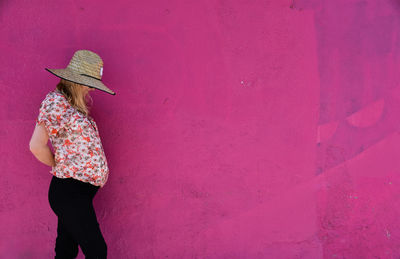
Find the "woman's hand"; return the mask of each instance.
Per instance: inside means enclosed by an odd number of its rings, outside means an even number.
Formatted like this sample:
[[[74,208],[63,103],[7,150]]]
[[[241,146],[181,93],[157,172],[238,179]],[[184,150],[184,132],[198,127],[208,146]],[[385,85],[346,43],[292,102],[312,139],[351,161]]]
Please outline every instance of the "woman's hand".
[[[29,146],[30,150],[39,161],[49,166],[55,166],[54,154],[51,151],[47,144],[49,137],[49,136],[43,123],[42,123],[35,127],[32,137],[30,141]]]

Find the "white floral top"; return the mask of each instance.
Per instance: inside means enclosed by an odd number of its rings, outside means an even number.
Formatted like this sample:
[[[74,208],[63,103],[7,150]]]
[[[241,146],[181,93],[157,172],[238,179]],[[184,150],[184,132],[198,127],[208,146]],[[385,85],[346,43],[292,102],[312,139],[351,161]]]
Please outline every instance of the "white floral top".
[[[43,122],[47,131],[54,150],[55,160],[56,165],[51,169],[50,173],[60,178],[72,178],[98,186],[103,187],[107,181],[109,172],[107,161],[101,142],[97,126],[93,118],[89,116],[86,116],[73,107],[62,93],[55,89],[47,94],[45,98],[40,105],[39,114],[36,120],[36,124]]]

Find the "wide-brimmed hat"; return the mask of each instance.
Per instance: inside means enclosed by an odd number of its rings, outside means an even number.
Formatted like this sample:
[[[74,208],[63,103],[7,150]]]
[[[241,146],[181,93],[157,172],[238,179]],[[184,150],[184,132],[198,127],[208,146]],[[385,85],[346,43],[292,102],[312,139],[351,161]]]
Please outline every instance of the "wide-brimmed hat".
[[[68,65],[65,69],[52,69],[44,68],[48,71],[58,77],[72,82],[91,87],[95,88],[108,93],[114,96],[116,93],[103,84],[101,80],[103,73],[103,62],[99,55],[91,51],[87,50],[77,50],[74,54]]]

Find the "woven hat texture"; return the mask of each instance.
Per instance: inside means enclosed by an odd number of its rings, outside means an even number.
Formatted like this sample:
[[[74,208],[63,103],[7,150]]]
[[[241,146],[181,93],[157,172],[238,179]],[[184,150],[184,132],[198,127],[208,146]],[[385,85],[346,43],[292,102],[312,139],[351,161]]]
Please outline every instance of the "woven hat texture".
[[[72,82],[91,87],[95,88],[113,95],[117,94],[105,85],[101,80],[103,73],[103,61],[98,54],[88,50],[77,50],[74,54],[67,67],[63,69],[54,69],[44,68],[48,71],[56,76]]]

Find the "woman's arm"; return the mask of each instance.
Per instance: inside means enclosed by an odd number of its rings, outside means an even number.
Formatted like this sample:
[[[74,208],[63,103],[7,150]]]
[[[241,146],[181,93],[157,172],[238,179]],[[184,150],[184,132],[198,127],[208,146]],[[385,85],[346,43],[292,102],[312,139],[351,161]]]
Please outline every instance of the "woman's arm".
[[[43,123],[38,124],[40,125],[36,125],[31,139],[29,145],[30,150],[37,159],[43,163],[49,166],[55,166],[54,154],[51,151],[47,144],[49,137],[49,136]]]

